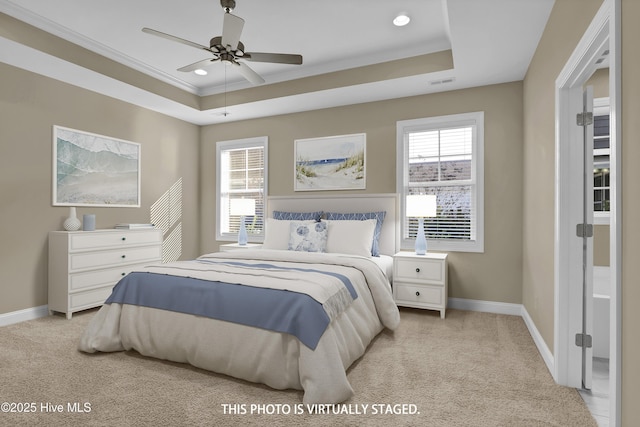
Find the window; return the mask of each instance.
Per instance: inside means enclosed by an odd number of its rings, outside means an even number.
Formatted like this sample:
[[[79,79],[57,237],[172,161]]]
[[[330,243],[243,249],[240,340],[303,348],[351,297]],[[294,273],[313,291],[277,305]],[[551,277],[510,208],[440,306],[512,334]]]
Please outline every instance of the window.
[[[437,216],[433,218],[425,218],[424,224],[429,249],[447,251],[484,252],[483,235],[483,154],[484,112],[470,113],[397,122],[397,190],[401,197],[401,219],[402,247],[406,249],[413,248],[418,225],[417,219],[413,218],[407,219],[404,214],[406,195],[415,194],[434,194],[437,198]]]
[[[610,136],[609,98],[598,98],[594,100],[594,138],[593,142],[594,148],[594,180],[593,185],[594,195],[593,199],[594,203],[594,223],[599,224],[609,224],[610,196]]]
[[[254,217],[245,217],[245,225],[249,241],[261,241],[264,237],[264,226],[265,200],[267,189],[267,136],[247,139],[227,141],[218,141],[216,145],[217,201],[217,240],[236,240],[240,225],[240,217],[230,215],[230,200],[238,198],[250,198],[255,200],[256,204]]]

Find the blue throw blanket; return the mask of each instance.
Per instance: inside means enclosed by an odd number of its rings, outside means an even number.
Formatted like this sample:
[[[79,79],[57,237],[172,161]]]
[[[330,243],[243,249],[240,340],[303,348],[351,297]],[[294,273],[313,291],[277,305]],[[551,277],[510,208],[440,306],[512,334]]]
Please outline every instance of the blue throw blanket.
[[[185,277],[146,272],[132,272],[123,278],[115,287],[112,294],[105,303],[129,304],[197,315],[294,335],[305,345],[314,350],[331,320],[322,304],[306,294],[284,290],[265,288]],[[339,274],[341,280],[353,298],[357,298],[354,288],[348,278]],[[334,273],[322,272],[336,277]]]

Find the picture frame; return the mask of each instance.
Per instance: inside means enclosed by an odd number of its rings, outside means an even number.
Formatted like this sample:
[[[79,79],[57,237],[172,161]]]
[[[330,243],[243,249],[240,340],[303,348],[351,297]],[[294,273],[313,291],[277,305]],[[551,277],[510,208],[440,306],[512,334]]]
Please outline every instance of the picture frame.
[[[140,207],[141,163],[141,145],[138,143],[54,125],[53,130],[53,179],[52,202],[54,206]]]
[[[360,190],[366,188],[366,133],[325,137],[301,139],[294,140],[294,191],[350,190]]]

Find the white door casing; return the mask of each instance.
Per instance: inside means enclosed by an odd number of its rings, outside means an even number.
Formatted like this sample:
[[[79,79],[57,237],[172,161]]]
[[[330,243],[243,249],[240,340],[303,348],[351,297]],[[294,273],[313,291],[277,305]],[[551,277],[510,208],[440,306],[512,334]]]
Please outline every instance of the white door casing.
[[[576,345],[572,331],[579,330],[581,323],[581,310],[576,310],[582,293],[581,266],[582,245],[574,245],[572,239],[575,234],[575,223],[580,221],[581,212],[576,213],[575,192],[581,192],[583,184],[575,158],[571,148],[577,145],[565,143],[580,140],[573,112],[579,111],[582,100],[582,86],[595,71],[596,61],[605,51],[609,51],[610,143],[611,158],[610,167],[610,242],[611,294],[609,375],[610,379],[609,402],[609,422],[611,426],[621,426],[621,352],[620,348],[621,332],[620,292],[621,288],[621,260],[619,256],[622,239],[620,201],[621,188],[617,177],[621,176],[620,154],[621,150],[619,113],[621,104],[620,43],[621,0],[604,0],[598,12],[556,80],[556,92],[555,113],[556,133],[555,170],[556,174],[555,203],[554,286],[554,349],[552,375],[558,384],[581,388],[581,350]],[[577,282],[580,286],[571,286]]]

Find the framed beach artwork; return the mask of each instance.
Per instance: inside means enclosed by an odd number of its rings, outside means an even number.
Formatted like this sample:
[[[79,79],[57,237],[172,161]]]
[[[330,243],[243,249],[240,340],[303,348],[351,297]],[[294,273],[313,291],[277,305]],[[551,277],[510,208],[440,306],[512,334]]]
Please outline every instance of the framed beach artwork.
[[[140,144],[132,142],[58,126],[53,127],[53,206],[60,206],[140,207],[140,174],[141,148]]]
[[[341,190],[366,189],[366,134],[357,134],[294,140],[295,173],[294,191]]]

